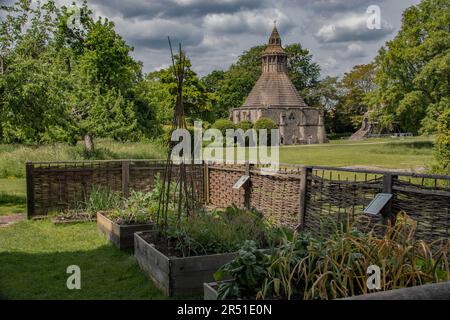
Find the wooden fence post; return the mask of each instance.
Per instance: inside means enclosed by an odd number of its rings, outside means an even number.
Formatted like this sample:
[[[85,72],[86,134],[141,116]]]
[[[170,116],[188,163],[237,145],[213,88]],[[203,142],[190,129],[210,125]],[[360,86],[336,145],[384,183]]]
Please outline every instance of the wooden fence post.
[[[395,214],[392,213],[392,209],[394,198],[393,196],[391,199],[382,210],[383,222],[384,225],[388,225],[389,221],[393,226],[395,223]],[[385,173],[383,177],[383,193],[393,194],[392,190],[393,182],[397,177],[398,176],[394,176],[390,173]]]
[[[312,172],[312,168],[310,167],[302,167],[301,171],[299,201],[299,211],[298,224],[296,228],[298,230],[302,230],[300,229],[304,228],[306,209],[307,189],[307,182],[308,174],[309,176]]]
[[[389,222],[392,218],[392,198],[386,205],[383,209],[381,213],[382,213],[383,221],[383,225],[387,226]],[[392,194],[392,174],[390,173],[385,173],[383,176],[383,187],[382,192],[385,193]]]
[[[209,168],[208,161],[204,161],[204,197],[205,205],[208,205],[209,203],[209,188],[210,184],[209,179]]]
[[[129,165],[129,161],[122,161],[122,193],[124,198],[128,198],[129,196],[129,172],[130,174]]]
[[[245,192],[244,195],[244,207],[248,210],[250,210],[250,196],[251,190],[250,192],[251,184],[251,179],[249,178],[245,184],[244,187]],[[251,168],[250,163],[251,162],[247,161],[245,163],[245,175],[249,176],[250,178],[250,170]]]
[[[27,218],[29,219],[33,216],[35,212],[34,201],[34,195],[33,174],[33,164],[27,161],[26,164],[26,180],[27,200]]]

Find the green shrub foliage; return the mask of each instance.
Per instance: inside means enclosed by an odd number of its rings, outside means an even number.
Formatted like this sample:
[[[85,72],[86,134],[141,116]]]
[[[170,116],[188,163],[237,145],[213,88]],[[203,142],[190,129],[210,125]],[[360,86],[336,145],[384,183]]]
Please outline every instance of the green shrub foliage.
[[[236,129],[236,125],[231,121],[227,119],[221,119],[217,120],[213,123],[212,128],[220,130],[223,136],[225,137],[226,135],[226,130],[229,129]]]
[[[272,129],[277,129],[278,127],[277,125],[272,119],[264,117],[260,117],[256,122],[254,126],[254,128],[258,130],[261,129],[271,130]]]
[[[237,127],[240,129],[242,129],[245,133],[248,130],[253,128],[253,123],[250,121],[244,120],[246,121],[241,121],[238,125]]]

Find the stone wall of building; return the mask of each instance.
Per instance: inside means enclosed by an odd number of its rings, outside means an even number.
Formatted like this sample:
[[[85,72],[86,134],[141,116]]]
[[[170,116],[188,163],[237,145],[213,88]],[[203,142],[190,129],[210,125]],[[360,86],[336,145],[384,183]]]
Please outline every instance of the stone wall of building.
[[[272,107],[268,108],[236,108],[231,113],[231,120],[236,124],[245,121],[250,121],[254,124],[259,118],[264,117],[272,119],[280,128],[280,143],[285,145],[296,144],[309,144],[326,143],[326,137],[322,112],[315,108],[300,108],[296,107],[292,108],[281,108]]]

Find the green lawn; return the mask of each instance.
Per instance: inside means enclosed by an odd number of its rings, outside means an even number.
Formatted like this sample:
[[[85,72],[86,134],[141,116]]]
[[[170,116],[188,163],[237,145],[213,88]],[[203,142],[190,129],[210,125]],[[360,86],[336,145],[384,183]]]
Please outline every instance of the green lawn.
[[[326,166],[362,166],[383,168],[400,169],[426,170],[431,164],[433,160],[433,139],[425,137],[413,137],[415,138],[395,139],[370,139],[359,142],[344,140],[333,141],[329,144],[317,145],[291,146],[285,146],[280,148],[280,163],[287,163]]]
[[[324,166],[347,167],[366,167],[382,169],[384,168],[406,170],[423,171],[427,171],[433,162],[433,137],[412,137],[402,139],[398,138],[372,139],[361,141],[335,140],[325,144],[281,146],[279,151],[280,163],[287,164],[294,164]],[[238,156],[235,152],[235,159],[245,160],[243,154]],[[233,149],[226,149],[227,152],[231,151],[236,151],[237,147]],[[249,151],[247,147],[245,151],[245,156],[248,156]]]
[[[25,183],[25,179],[21,178],[6,178],[0,179],[0,216],[4,215],[8,215],[18,213],[24,213],[26,210],[26,200]]]
[[[97,232],[95,223],[84,223],[69,225],[55,225],[49,221],[25,221],[6,227],[0,228],[0,296],[9,299],[164,299],[163,295],[145,275],[140,271],[131,254],[120,251],[108,243],[105,238]],[[69,290],[66,286],[67,276],[66,270],[69,265],[78,265],[81,270],[81,290]]]

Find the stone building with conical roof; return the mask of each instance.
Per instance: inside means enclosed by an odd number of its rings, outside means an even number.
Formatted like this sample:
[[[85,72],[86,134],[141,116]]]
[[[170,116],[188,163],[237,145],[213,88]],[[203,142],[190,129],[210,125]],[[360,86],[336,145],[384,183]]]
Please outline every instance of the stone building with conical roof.
[[[293,144],[313,144],[326,142],[326,137],[323,118],[323,113],[317,108],[308,107],[289,78],[287,69],[288,57],[281,44],[281,39],[276,26],[274,26],[268,45],[262,56],[262,74],[241,107],[232,109],[230,116],[231,119],[236,125],[242,121],[247,121],[256,122],[259,118],[264,117],[272,119],[279,126],[280,132],[280,144],[288,145]]]

